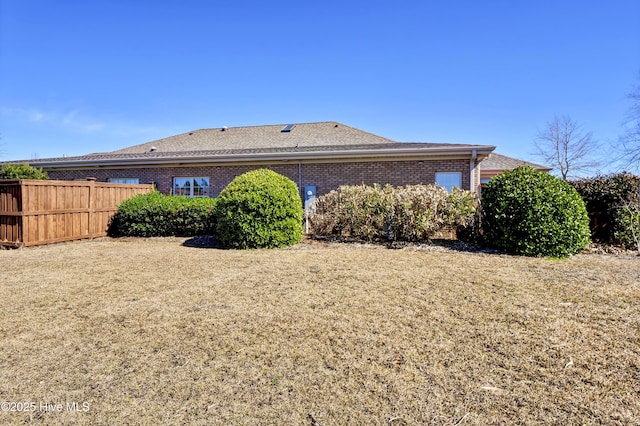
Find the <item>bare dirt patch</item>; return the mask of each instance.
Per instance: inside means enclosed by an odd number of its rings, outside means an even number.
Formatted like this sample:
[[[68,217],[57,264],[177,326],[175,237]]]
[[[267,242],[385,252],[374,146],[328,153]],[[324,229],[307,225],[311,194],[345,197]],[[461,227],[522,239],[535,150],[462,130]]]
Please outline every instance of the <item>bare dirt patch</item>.
[[[185,238],[100,240],[0,252],[3,275],[0,292],[0,401],[36,403],[36,410],[0,412],[1,424],[232,424],[373,425],[600,424],[623,425],[640,424],[640,258],[582,255],[559,261],[413,247],[395,250],[377,246],[308,242],[289,249],[244,251],[209,249],[183,245]],[[63,404],[63,411],[47,410],[48,404]],[[66,402],[77,402],[78,411],[68,410]]]

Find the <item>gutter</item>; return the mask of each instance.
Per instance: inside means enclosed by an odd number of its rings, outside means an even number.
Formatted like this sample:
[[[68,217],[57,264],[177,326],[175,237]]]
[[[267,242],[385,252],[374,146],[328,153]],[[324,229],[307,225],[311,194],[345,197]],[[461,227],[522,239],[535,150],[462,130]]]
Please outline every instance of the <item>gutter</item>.
[[[155,166],[171,164],[180,164],[184,165],[210,163],[251,162],[272,162],[332,160],[399,159],[406,159],[422,157],[426,160],[441,158],[469,158],[475,156],[484,158],[494,150],[496,146],[482,146],[470,147],[460,147],[391,149],[323,151],[272,153],[229,154],[198,156],[170,156],[162,157],[156,156],[131,158],[83,159],[75,160],[71,158],[60,160],[27,162],[33,166],[47,168],[92,167],[141,166]]]

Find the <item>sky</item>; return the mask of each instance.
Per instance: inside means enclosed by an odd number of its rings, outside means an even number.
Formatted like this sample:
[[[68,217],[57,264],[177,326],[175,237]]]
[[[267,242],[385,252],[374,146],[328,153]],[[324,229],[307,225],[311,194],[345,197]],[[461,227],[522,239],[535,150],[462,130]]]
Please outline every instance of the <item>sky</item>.
[[[0,0],[0,161],[68,156],[113,150],[203,128],[336,121],[401,142],[469,143],[497,146],[496,152],[535,162],[535,138],[555,116],[569,116],[602,144],[601,154],[613,156],[609,146],[617,140],[632,102],[625,96],[640,83],[640,0],[484,0],[307,1],[90,0]]]

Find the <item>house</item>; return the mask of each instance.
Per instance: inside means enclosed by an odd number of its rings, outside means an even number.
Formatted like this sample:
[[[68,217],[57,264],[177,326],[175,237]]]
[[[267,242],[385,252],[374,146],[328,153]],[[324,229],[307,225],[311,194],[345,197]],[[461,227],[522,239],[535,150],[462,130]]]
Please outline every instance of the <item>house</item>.
[[[495,161],[494,146],[484,145],[398,142],[336,122],[309,123],[201,129],[110,152],[89,154],[81,156],[30,160],[29,164],[47,171],[51,179],[70,180],[94,177],[99,181],[122,183],[145,183],[154,182],[162,193],[192,196],[216,196],[236,176],[253,169],[266,167],[288,177],[298,184],[302,196],[310,191],[314,195],[322,195],[344,184],[388,184],[397,185],[437,183],[450,190],[455,187],[478,192],[483,177],[484,164],[490,164],[487,173],[499,173],[495,167],[501,166],[503,161]]]
[[[482,162],[480,176],[480,184],[482,185],[487,182],[493,177],[500,174],[505,170],[507,170],[522,166],[529,166],[544,172],[550,172],[552,168],[537,164],[528,162],[504,155],[498,154],[494,152]]]

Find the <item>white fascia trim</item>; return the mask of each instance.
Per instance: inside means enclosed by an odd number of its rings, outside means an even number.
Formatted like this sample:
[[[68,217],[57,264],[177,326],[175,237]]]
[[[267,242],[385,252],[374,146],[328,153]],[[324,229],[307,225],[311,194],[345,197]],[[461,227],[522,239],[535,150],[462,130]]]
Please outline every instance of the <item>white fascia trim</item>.
[[[155,166],[173,164],[187,164],[249,162],[304,161],[316,160],[377,159],[393,158],[402,159],[422,157],[419,159],[437,159],[442,157],[453,158],[471,158],[474,150],[480,158],[487,156],[496,148],[493,146],[479,146],[474,148],[470,147],[452,148],[400,149],[357,150],[349,151],[327,151],[245,154],[216,155],[197,157],[186,157],[182,156],[160,157],[117,159],[91,160],[74,160],[42,162],[33,163],[33,166],[47,168],[92,167],[137,166]]]

